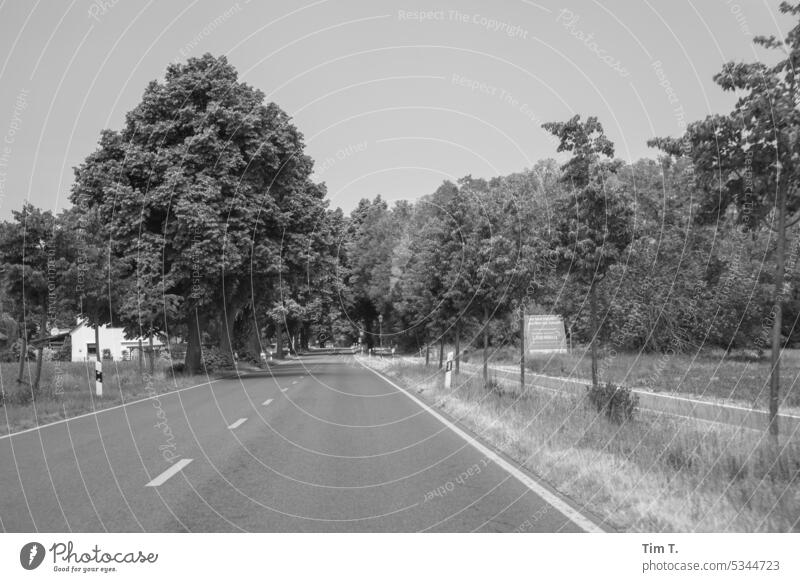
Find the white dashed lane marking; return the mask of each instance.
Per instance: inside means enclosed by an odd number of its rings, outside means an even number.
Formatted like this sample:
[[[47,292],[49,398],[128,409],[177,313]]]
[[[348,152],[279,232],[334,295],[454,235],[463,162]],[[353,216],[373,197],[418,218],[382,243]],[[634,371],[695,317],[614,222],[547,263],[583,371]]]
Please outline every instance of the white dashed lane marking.
[[[246,423],[247,418],[240,418],[228,427],[230,429],[235,429],[242,425],[245,421]]]
[[[263,406],[267,406],[274,400],[272,399],[268,399],[262,403]]]
[[[146,487],[157,487],[161,485],[173,476],[179,472],[190,463],[192,462],[192,459],[184,459],[186,458],[180,460],[159,475],[148,483],[147,482]]]

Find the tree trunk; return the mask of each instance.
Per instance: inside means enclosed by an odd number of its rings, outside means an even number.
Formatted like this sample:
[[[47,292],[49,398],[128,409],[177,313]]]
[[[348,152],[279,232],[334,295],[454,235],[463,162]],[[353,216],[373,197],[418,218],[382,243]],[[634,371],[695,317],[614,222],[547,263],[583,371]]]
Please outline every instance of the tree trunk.
[[[442,369],[443,365],[444,353],[444,337],[443,335],[440,339],[439,354],[439,362],[438,369]]]
[[[284,321],[278,321],[275,326],[276,350],[274,357],[279,360],[283,359],[283,353],[282,349],[283,339],[283,329]]]
[[[456,376],[460,373],[460,323],[456,324],[455,331],[455,370],[454,372]]]
[[[96,359],[97,361],[101,361],[101,353],[99,337],[99,324],[98,324],[94,326],[95,337],[96,355]]]
[[[25,368],[25,364],[27,357],[27,336],[25,328],[23,327],[21,338],[19,361],[19,371],[17,381],[17,383],[25,383],[24,376]]]
[[[144,363],[143,344],[140,336],[138,340],[138,345],[139,353],[138,351],[139,367],[139,371],[140,377],[143,377],[143,371],[144,373],[143,366]]]
[[[598,386],[597,365],[596,338],[598,332],[597,329],[597,319],[596,286],[593,282],[590,286],[590,308],[591,330],[591,342],[590,346],[591,350],[591,367],[592,383],[595,388]]]
[[[429,364],[430,360],[430,345],[426,341],[425,346],[426,350],[425,359],[425,364],[426,368]]]
[[[520,327],[520,383],[521,391],[524,392],[525,386],[525,321],[524,304],[521,302],[520,307],[519,321]]]
[[[265,351],[261,339],[260,329],[256,321],[251,323],[248,335],[248,350],[261,362],[261,352]]]
[[[484,317],[483,334],[483,372],[484,388],[487,388],[489,380],[488,373],[488,341],[489,337],[488,333],[489,317],[489,311],[488,306],[484,305],[483,310]]]
[[[152,379],[154,372],[154,360],[155,358],[153,342],[153,334],[151,333],[148,339],[148,354],[149,356],[148,360],[149,368],[149,373]]]
[[[33,394],[38,394],[40,383],[43,361],[43,344],[40,344],[37,350],[37,361],[35,375],[33,382],[32,388],[31,390]]]
[[[219,316],[219,335],[218,344],[221,354],[226,354],[233,358],[233,330],[236,314],[238,308],[231,302],[225,304],[223,309]]]
[[[201,360],[202,354],[200,321],[196,309],[193,309],[187,319],[188,343],[185,358],[185,368],[187,373],[192,375],[201,373]]]
[[[769,433],[777,445],[779,430],[778,416],[780,384],[779,374],[780,360],[782,348],[781,342],[782,312],[783,295],[785,283],[785,250],[786,228],[786,187],[780,187],[777,208],[777,240],[775,280],[775,300],[773,308],[774,316],[772,332],[769,407]]]
[[[34,394],[38,394],[40,383],[43,364],[43,351],[45,343],[47,331],[46,332],[47,314],[46,309],[43,309],[42,317],[40,323],[40,342],[37,351],[37,363],[34,381],[32,387],[32,391]]]

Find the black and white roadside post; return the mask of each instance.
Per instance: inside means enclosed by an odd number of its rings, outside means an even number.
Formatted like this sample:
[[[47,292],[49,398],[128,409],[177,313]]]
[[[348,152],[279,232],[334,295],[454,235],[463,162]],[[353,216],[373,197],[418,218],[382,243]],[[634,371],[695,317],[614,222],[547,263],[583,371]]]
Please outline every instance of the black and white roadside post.
[[[103,384],[102,363],[102,359],[95,359],[95,369],[96,391],[96,397],[102,397],[103,393]]]
[[[452,375],[454,354],[453,352],[448,352],[446,361],[445,370],[445,389],[449,389],[451,386]]]
[[[379,314],[378,318],[379,326],[379,347],[382,348],[382,329],[383,315]]]

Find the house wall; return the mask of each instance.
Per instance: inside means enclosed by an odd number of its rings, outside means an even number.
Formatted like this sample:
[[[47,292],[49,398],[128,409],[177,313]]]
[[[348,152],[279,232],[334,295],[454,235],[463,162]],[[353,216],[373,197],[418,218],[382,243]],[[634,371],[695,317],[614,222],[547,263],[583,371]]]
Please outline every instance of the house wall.
[[[101,354],[102,350],[109,349],[114,360],[119,361],[123,359],[123,350],[130,351],[132,346],[138,346],[138,338],[130,339],[125,338],[123,328],[103,326],[100,327],[99,337]],[[84,361],[89,358],[88,351],[88,344],[95,344],[95,329],[85,325],[81,325],[71,332],[72,361]],[[163,344],[157,337],[153,341],[154,346],[163,346]],[[143,345],[147,346],[147,340],[143,340]]]

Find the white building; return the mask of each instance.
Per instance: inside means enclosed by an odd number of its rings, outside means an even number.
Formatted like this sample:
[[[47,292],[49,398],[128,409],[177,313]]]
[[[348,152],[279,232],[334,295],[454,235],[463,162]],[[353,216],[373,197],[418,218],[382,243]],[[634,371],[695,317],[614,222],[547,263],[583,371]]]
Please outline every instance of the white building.
[[[149,344],[149,340],[144,338],[126,338],[123,328],[104,325],[99,328],[100,349],[106,358],[110,355],[113,360],[117,361],[139,358],[139,341],[142,340],[142,346],[146,349]],[[84,322],[79,322],[77,326],[69,330],[52,330],[52,335],[61,335],[68,331],[71,345],[71,361],[76,362],[96,358],[95,329]],[[157,354],[166,346],[156,335],[153,339],[153,345]]]

